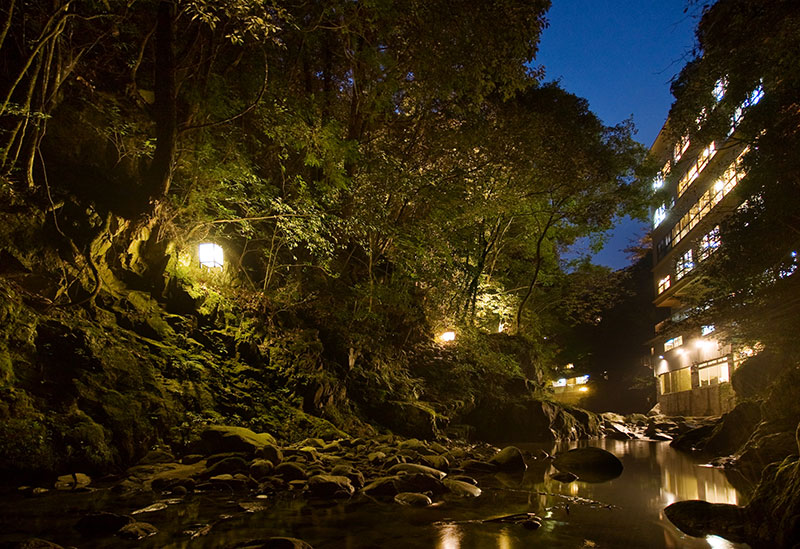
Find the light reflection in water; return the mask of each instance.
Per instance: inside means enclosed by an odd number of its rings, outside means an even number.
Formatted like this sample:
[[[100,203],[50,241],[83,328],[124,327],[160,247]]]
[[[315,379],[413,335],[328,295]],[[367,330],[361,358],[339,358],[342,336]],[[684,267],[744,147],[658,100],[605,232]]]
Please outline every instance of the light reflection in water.
[[[461,533],[458,525],[452,524],[440,524],[439,539],[439,543],[436,549],[460,549]]]

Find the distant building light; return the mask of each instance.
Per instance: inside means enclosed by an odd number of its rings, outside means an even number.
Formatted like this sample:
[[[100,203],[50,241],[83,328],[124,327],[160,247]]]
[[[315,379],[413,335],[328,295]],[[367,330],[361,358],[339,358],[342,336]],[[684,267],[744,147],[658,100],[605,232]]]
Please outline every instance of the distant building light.
[[[503,322],[501,321],[498,326],[498,333],[502,333],[504,330],[505,326]]]
[[[719,102],[724,97],[727,87],[727,83],[728,85],[727,79],[723,77],[716,82],[712,94],[716,102]]]
[[[711,324],[713,325],[703,325],[701,328],[701,335],[704,336],[708,335],[714,332],[715,330],[715,325]]]
[[[589,375],[585,375],[576,378],[576,384],[581,385],[588,383],[589,377]]]
[[[198,247],[198,258],[201,265],[210,268],[222,268],[224,265],[224,253],[222,247],[214,243],[201,243]]]
[[[683,345],[683,340],[682,336],[677,336],[672,338],[665,341],[664,346],[664,350],[665,352],[680,346]]]
[[[569,363],[565,365],[565,369],[572,369],[574,368],[574,364],[573,363]]]
[[[584,386],[582,387],[580,387],[579,390],[581,392],[586,392],[590,389],[588,387]]]
[[[454,341],[456,337],[456,335],[454,331],[446,331],[439,336],[439,340],[443,342],[447,342]]]
[[[552,382],[553,387],[565,387],[567,383],[567,382],[566,378],[562,378]]]

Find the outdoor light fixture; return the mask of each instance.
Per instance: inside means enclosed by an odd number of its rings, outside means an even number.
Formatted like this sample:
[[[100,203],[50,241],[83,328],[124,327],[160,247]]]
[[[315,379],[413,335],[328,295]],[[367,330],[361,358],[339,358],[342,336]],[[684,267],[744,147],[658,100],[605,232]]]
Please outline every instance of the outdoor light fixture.
[[[439,340],[443,342],[447,342],[454,341],[456,336],[456,335],[454,331],[448,331],[443,333],[439,336]]]
[[[201,243],[198,247],[198,256],[200,264],[205,267],[212,268],[223,268],[224,256],[222,247],[214,243]]]

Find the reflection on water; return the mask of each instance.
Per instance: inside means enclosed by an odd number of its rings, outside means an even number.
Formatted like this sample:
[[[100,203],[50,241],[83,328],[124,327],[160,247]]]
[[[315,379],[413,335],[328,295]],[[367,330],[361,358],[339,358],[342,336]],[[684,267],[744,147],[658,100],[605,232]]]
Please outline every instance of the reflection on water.
[[[325,506],[308,505],[303,499],[268,501],[267,510],[244,514],[238,500],[230,494],[196,494],[145,519],[159,527],[160,534],[138,543],[113,540],[116,547],[191,549],[232,547],[246,540],[278,536],[294,536],[308,541],[315,549],[414,548],[459,549],[497,548],[520,549],[529,547],[668,548],[729,549],[747,546],[716,537],[694,538],[682,534],[664,517],[663,510],[670,502],[699,498],[716,503],[745,503],[720,470],[701,466],[661,442],[600,440],[580,443],[602,447],[616,454],[624,464],[622,476],[605,483],[573,482],[565,485],[548,477],[554,470],[547,461],[531,463],[524,475],[491,475],[480,478],[483,495],[474,499],[448,499],[439,505],[421,509],[357,498]],[[83,540],[72,528],[78,517],[90,510],[106,510],[126,514],[153,501],[122,501],[111,493],[98,492],[81,499],[77,494],[54,494],[45,498],[0,500],[0,515],[18,527],[17,532],[25,532],[84,549],[107,547],[106,540]],[[534,513],[543,519],[541,529],[528,531],[522,525],[483,521],[487,519],[521,513]],[[190,526],[213,523],[211,534],[191,540],[184,533]],[[0,545],[9,540],[8,532],[0,531]],[[524,449],[543,448],[539,445],[518,445]],[[568,450],[574,443],[557,449]]]

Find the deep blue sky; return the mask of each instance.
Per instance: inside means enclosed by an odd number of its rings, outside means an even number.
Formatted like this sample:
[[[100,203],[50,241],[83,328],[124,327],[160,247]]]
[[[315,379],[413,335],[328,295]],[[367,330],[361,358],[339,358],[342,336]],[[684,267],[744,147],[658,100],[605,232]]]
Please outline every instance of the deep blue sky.
[[[694,44],[695,18],[682,12],[686,7],[686,0],[553,0],[553,6],[548,13],[549,27],[543,33],[536,63],[546,67],[546,80],[560,80],[563,88],[588,100],[591,108],[607,125],[614,125],[632,116],[638,131],[636,138],[647,147],[651,146],[666,118],[672,99],[669,89],[670,80],[684,65]],[[594,257],[594,262],[616,268],[624,267],[629,263],[623,250],[649,230],[646,225],[626,218],[614,232],[604,249]]]

